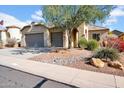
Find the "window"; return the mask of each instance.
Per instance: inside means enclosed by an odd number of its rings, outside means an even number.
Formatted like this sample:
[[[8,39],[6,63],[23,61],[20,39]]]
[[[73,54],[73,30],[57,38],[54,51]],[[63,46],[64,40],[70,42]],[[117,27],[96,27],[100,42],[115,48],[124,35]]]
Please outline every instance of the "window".
[[[92,36],[92,38],[97,40],[98,42],[100,39],[100,33],[93,33]]]

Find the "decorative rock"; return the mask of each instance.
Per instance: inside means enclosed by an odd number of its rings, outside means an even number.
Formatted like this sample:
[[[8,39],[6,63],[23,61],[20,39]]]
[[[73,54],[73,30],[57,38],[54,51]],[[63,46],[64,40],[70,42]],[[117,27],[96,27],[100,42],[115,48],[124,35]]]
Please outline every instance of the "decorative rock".
[[[91,64],[96,67],[100,68],[104,67],[104,62],[101,60],[97,58],[92,58]]]
[[[112,61],[114,62],[109,62],[108,65],[115,68],[122,70],[124,70],[124,66],[118,61]]]

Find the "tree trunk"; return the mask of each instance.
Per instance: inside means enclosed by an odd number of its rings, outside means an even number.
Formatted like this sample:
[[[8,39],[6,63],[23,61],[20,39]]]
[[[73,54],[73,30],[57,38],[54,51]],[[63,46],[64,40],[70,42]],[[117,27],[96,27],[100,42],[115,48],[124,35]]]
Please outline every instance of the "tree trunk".
[[[68,49],[72,48],[71,43],[72,39],[71,38],[71,30],[69,30],[67,31],[68,39]]]

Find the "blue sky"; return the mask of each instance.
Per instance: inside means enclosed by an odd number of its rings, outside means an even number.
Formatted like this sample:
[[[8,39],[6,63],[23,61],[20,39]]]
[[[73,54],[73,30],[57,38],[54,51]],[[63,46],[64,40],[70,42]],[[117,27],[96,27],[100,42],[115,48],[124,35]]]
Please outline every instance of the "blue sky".
[[[5,25],[14,25],[16,24],[24,26],[25,25],[28,23],[30,23],[32,21],[37,21],[42,20],[42,18],[38,17],[42,15],[41,6],[39,5],[0,5],[0,20],[4,20],[5,21]],[[124,33],[124,6],[119,6],[113,10],[110,14],[111,16],[101,25],[109,28],[112,30],[116,29],[117,30],[123,31]]]
[[[36,13],[34,12],[40,10],[41,6],[35,5],[5,5],[7,6],[3,5],[0,5],[0,12],[2,12],[10,15],[13,16],[22,21],[31,20],[31,15],[34,13]]]

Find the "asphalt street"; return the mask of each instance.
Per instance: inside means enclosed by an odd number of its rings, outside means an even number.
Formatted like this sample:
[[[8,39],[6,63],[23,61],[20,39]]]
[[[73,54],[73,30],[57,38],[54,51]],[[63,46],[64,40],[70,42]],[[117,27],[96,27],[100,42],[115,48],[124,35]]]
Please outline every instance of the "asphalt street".
[[[64,84],[54,81],[50,80],[40,77],[26,73],[19,71],[17,71],[17,70],[2,66],[0,66],[0,88],[72,88],[73,86],[68,85]]]

